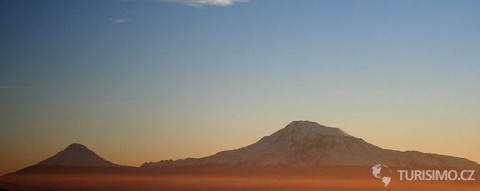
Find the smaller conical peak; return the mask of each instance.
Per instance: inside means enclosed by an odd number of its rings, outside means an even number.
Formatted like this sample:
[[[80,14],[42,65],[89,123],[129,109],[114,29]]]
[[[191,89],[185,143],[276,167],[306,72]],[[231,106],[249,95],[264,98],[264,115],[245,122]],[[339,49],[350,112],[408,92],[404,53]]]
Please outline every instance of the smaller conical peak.
[[[340,136],[350,136],[350,135],[341,129],[332,127],[328,127],[311,121],[293,121],[285,127],[286,130],[297,131],[304,131],[315,134],[329,135]]]
[[[69,146],[59,153],[59,154],[63,155],[67,155],[71,156],[75,155],[90,156],[97,156],[96,153],[85,146],[81,144],[77,143],[73,143],[69,145]]]
[[[63,150],[59,152],[55,155],[37,164],[40,166],[75,166],[90,167],[113,166],[118,166],[115,164],[105,160],[99,156],[94,152],[83,145],[77,143],[73,143]]]
[[[81,144],[77,143],[73,143],[71,144],[66,148],[63,150],[68,151],[90,151],[87,147]]]

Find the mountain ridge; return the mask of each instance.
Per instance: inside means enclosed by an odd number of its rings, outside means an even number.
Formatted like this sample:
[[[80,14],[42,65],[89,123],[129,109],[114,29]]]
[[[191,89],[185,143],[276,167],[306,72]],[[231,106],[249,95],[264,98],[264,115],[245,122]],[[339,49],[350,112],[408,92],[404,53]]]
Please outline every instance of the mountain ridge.
[[[127,166],[116,164],[104,159],[83,145],[74,143],[55,155],[34,165],[9,174],[36,173],[77,173],[82,172],[135,173],[157,173],[205,171],[206,168],[211,169],[218,167],[224,171],[252,169],[257,172],[261,169],[267,171],[271,169],[297,169],[294,171],[302,171],[308,168],[313,169],[337,167],[354,167],[371,166],[377,164],[382,164],[393,167],[464,169],[480,169],[480,165],[473,161],[463,158],[432,153],[425,153],[417,151],[399,151],[381,148],[351,135],[339,128],[329,127],[310,121],[294,121],[270,135],[264,137],[254,143],[241,148],[217,152],[213,155],[199,158],[190,158],[174,160],[163,160],[156,162],[147,162],[138,167]]]

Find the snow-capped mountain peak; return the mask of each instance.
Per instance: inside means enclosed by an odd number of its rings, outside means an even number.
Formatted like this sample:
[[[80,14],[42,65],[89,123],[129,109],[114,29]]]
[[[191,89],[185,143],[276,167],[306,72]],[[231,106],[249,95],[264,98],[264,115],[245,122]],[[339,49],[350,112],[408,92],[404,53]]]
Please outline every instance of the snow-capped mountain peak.
[[[280,131],[284,131],[289,134],[297,133],[314,135],[335,136],[350,136],[350,135],[341,129],[332,127],[328,127],[323,125],[321,125],[315,122],[307,121],[293,121]]]

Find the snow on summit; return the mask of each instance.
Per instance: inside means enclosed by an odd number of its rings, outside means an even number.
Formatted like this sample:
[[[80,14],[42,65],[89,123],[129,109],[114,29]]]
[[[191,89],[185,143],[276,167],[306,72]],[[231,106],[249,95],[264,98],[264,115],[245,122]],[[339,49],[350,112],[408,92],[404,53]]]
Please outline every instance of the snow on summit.
[[[292,133],[293,132],[297,131],[308,134],[322,135],[343,136],[350,136],[349,134],[338,128],[328,127],[319,124],[315,122],[307,121],[293,121],[283,129],[287,130]]]

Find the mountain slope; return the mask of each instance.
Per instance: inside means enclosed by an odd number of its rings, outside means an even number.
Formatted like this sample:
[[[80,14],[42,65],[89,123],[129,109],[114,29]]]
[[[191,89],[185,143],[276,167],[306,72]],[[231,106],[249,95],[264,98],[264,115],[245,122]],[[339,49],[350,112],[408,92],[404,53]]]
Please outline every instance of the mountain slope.
[[[342,130],[337,128],[327,127],[314,122],[306,121],[294,121],[282,129],[269,136],[264,137],[260,140],[253,144],[242,148],[228,151],[223,151],[211,156],[195,159],[192,158],[174,161],[170,160],[143,164],[142,167],[149,168],[172,166],[215,165],[239,165],[260,166],[264,167],[273,166],[288,166],[299,168],[325,166],[368,166],[380,163],[394,167],[416,167],[447,168],[464,169],[469,168],[480,169],[480,166],[476,163],[462,158],[433,154],[429,154],[411,151],[404,152],[384,149],[371,144],[359,138],[353,137]]]

